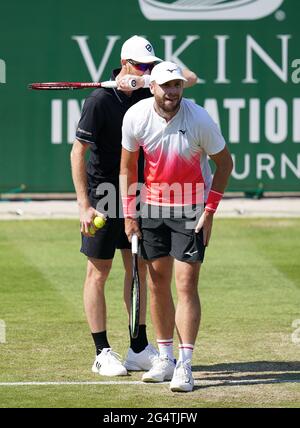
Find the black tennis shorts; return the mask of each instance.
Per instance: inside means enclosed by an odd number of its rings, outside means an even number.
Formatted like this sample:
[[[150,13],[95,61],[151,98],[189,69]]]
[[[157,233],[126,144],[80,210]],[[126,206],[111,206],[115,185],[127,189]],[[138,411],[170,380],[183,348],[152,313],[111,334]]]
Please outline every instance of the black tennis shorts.
[[[140,248],[141,256],[146,260],[152,260],[167,256],[171,256],[180,261],[189,262],[204,262],[205,247],[203,241],[203,234],[202,229],[197,235],[193,227],[187,227],[187,223],[193,222],[196,226],[196,219],[187,218],[183,216],[180,218],[171,217],[153,218],[149,215],[148,216],[142,215],[140,222],[140,226],[142,234],[142,240]]]
[[[80,251],[88,257],[98,259],[108,260],[113,258],[116,249],[130,249],[131,246],[125,233],[124,222],[124,218],[109,218],[108,216],[105,226],[97,231],[93,237],[87,237],[81,234],[82,243]],[[95,197],[90,192],[89,197],[91,204],[94,208],[97,208],[97,203],[99,202],[99,198]]]

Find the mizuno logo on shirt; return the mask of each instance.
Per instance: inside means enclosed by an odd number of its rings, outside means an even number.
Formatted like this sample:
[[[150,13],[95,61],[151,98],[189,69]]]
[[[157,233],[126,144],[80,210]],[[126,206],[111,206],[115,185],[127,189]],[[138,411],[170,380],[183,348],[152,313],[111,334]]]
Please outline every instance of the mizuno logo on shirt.
[[[178,132],[182,133],[183,136],[186,132],[186,130],[181,130],[181,128]]]

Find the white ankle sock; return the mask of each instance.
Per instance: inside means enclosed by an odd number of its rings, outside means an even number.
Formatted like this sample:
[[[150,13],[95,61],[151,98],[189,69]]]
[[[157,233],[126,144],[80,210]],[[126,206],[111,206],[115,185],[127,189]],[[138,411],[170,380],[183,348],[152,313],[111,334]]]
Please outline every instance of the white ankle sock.
[[[157,342],[160,356],[166,356],[173,361],[174,360],[173,349],[173,338],[169,339],[158,339]]]
[[[187,360],[192,360],[192,355],[194,347],[194,345],[190,344],[180,344],[179,347],[179,361],[183,361],[183,362]]]

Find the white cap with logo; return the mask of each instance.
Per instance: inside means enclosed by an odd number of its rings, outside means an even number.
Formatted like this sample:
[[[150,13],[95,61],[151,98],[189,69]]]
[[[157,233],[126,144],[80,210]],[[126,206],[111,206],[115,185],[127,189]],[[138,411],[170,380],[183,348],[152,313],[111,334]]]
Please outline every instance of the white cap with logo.
[[[122,47],[121,52],[121,59],[127,60],[131,59],[137,62],[144,63],[149,63],[158,61],[162,61],[160,58],[156,57],[153,47],[150,42],[146,39],[142,37],[136,35],[125,41]]]
[[[181,68],[176,64],[167,60],[156,65],[152,70],[150,77],[150,82],[156,81],[155,82],[160,85],[170,81],[179,79],[180,80],[187,81],[187,79],[183,76]]]

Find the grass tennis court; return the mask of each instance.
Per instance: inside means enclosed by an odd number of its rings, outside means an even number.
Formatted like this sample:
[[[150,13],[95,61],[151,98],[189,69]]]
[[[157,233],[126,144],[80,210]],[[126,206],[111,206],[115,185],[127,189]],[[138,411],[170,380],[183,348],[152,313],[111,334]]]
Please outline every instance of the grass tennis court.
[[[79,252],[78,222],[73,220],[0,221],[0,319],[6,322],[6,343],[0,343],[0,407],[157,407],[161,408],[212,407],[300,407],[300,344],[292,341],[293,321],[300,318],[300,219],[216,219],[211,242],[199,283],[203,314],[202,323],[193,360],[196,383],[195,390],[189,394],[171,393],[167,383],[155,385],[136,383],[142,376],[138,372],[124,378],[103,378],[90,372],[94,356],[94,349],[83,311],[82,288],[85,272],[85,258]],[[107,286],[109,340],[116,351],[124,357],[128,346],[128,324],[122,297],[122,264],[118,253]],[[122,384],[76,384],[3,386],[4,382],[91,382],[118,381]],[[148,337],[154,342],[150,319],[148,325]]]

